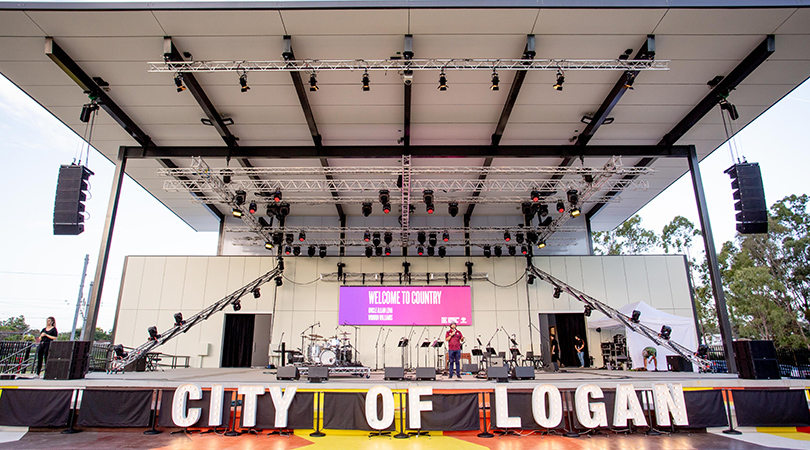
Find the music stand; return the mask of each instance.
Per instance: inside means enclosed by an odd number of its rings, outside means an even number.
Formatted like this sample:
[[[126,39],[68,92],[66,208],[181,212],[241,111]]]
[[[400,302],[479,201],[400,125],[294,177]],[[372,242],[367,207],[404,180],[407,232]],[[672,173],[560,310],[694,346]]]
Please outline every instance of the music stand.
[[[431,342],[429,341],[425,341],[423,342],[422,342],[417,350],[417,367],[418,365],[418,358],[420,349],[425,348],[425,349],[429,348],[431,346]],[[426,349],[425,357],[425,367],[427,367],[428,361],[428,354]]]
[[[431,347],[435,349],[435,354],[436,362],[435,366],[437,371],[441,371],[445,370],[443,365],[440,366],[439,362],[441,361],[439,353],[439,349],[443,346],[444,342],[444,341],[437,339],[431,344]]]
[[[401,359],[402,367],[405,368],[406,366],[405,361],[406,363],[406,354],[408,353],[406,349],[408,348],[409,340],[409,339],[405,337],[401,338],[397,345],[401,350]]]
[[[518,364],[518,356],[522,356],[520,350],[517,348],[511,348],[510,350],[512,358],[511,360],[515,366],[519,365]]]
[[[476,357],[478,357],[478,359],[477,363],[479,367],[480,370],[481,366],[481,361],[483,356],[483,352],[481,349],[477,348],[473,348],[472,350],[471,348],[471,354]]]

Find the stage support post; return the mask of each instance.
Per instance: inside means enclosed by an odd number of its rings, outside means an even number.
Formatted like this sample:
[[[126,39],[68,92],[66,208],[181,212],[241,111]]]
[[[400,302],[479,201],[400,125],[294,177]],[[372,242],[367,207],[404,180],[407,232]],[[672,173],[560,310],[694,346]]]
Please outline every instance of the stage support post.
[[[593,256],[594,254],[594,248],[592,231],[591,222],[591,216],[588,214],[585,215],[586,235],[586,241],[587,245],[588,255]]]
[[[688,146],[688,155],[689,167],[694,189],[704,243],[707,261],[718,318],[718,322],[723,343],[726,365],[729,373],[737,373],[732,342],[733,338],[724,295],[720,270],[717,258],[704,190],[699,167],[699,162],[695,146]]]
[[[120,147],[117,158],[116,163],[105,222],[93,284],[94,288],[88,304],[88,315],[83,328],[80,339],[86,341],[94,341],[94,336],[99,313],[100,299],[103,291],[103,287],[117,212],[127,159],[124,147]]]
[[[400,415],[400,431],[396,435],[392,436],[397,439],[409,439],[410,435],[405,432],[406,428],[405,421],[405,415],[406,411],[405,404],[403,400],[403,393],[399,391],[398,395],[399,399]]]
[[[320,415],[321,408],[321,403],[320,399],[322,394],[321,392],[314,392],[316,404],[315,405],[315,431],[309,435],[312,437],[323,437],[326,435],[320,430],[320,426],[321,414]]]
[[[487,420],[487,412],[488,406],[487,408],[489,394],[485,392],[481,392],[481,408],[483,415],[482,419],[484,428],[483,432],[478,434],[477,437],[482,438],[492,438],[495,436],[490,432],[488,431]]]
[[[159,406],[160,393],[161,391],[157,389],[153,389],[152,409],[150,415],[150,429],[143,432],[144,435],[153,435],[160,434],[163,432],[156,429],[157,414],[158,404]]]
[[[734,435],[738,435],[742,434],[739,430],[734,429],[733,420],[731,412],[731,404],[732,402],[731,391],[727,389],[723,389],[722,391],[726,404],[727,411],[728,429],[721,431],[725,434]]]

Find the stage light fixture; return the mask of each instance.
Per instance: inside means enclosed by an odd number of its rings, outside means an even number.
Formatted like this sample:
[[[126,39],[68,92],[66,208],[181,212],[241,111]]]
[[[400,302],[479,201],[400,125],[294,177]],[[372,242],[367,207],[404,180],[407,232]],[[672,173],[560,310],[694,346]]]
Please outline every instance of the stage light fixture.
[[[426,240],[426,233],[423,231],[419,231],[417,234],[417,240],[419,243],[420,244],[424,245],[424,244]]]
[[[497,71],[493,71],[491,78],[491,88],[489,88],[493,91],[498,91],[499,89],[499,77]]]
[[[366,71],[362,77],[362,91],[366,92],[370,91],[370,80],[369,75],[367,69]]]
[[[278,275],[275,279],[275,284],[277,287],[281,287],[283,284],[283,279],[281,275]]]
[[[371,238],[371,232],[368,230],[367,229],[364,233],[364,235],[363,240],[366,242],[370,242]]]
[[[122,359],[126,357],[127,355],[122,344],[116,344],[113,348],[115,354],[118,359]]]
[[[435,232],[430,232],[428,236],[428,242],[430,246],[435,246],[437,243],[437,233]]]
[[[362,205],[362,214],[366,217],[367,217],[372,214],[372,204],[369,202],[364,202]]]
[[[381,236],[380,232],[374,232],[372,242],[375,247],[376,247],[380,246],[381,240]]]
[[[417,253],[419,256],[423,256],[424,254],[424,247],[420,245],[417,249]]]
[[[222,180],[224,184],[228,184],[231,182],[232,172],[231,170],[226,168],[221,171],[222,179]]]
[[[497,257],[501,257],[502,255],[502,250],[501,246],[496,245],[493,249],[494,255]]]
[[[389,214],[391,211],[391,204],[389,203],[384,203],[383,206],[383,210],[384,214]]]
[[[425,203],[428,214],[432,214],[434,209],[434,195],[433,190],[429,189],[425,189],[423,192],[423,200]]]
[[[298,237],[299,242],[304,242],[306,238],[306,234],[304,231],[300,231]]]
[[[489,258],[491,255],[491,246],[489,245],[484,245],[483,248],[483,253],[485,257]]]
[[[581,211],[579,207],[573,206],[570,212],[571,217],[575,218],[581,215]]]
[[[557,212],[561,213],[561,214],[565,212],[565,206],[563,202],[562,201],[558,201],[556,205],[556,208]]]
[[[432,203],[426,205],[426,212],[429,214],[433,214],[435,210],[434,206]]]
[[[242,212],[241,210],[237,208],[233,208],[232,211],[232,215],[235,217],[242,217]]]
[[[314,72],[310,74],[309,82],[310,88],[308,89],[312,92],[314,92],[318,90],[316,74]]]
[[[390,202],[390,193],[388,189],[383,189],[379,191],[379,200],[381,204],[385,204]]]
[[[293,255],[295,256],[299,256],[301,253],[301,247],[298,245],[297,245],[293,247]]]
[[[641,312],[637,310],[633,310],[631,314],[631,322],[635,323],[639,323]]]
[[[459,211],[458,203],[456,202],[450,202],[448,205],[448,213],[449,213],[451,217],[456,217]]]
[[[573,189],[567,191],[567,197],[568,201],[572,206],[577,204],[579,200],[578,191]]]
[[[590,317],[593,309],[591,306],[586,304],[584,308],[584,314],[586,317]]]
[[[474,263],[471,261],[467,261],[466,263],[465,261],[467,279],[471,279],[472,278],[473,270]]]
[[[287,255],[291,255],[292,253],[292,247],[288,245],[285,248],[284,253]]]
[[[282,197],[282,193],[280,190],[276,190],[273,195],[273,201],[277,203],[281,201],[283,196]]]
[[[439,81],[439,85],[437,89],[441,91],[446,91],[448,87],[447,84],[447,79],[444,70],[442,70],[440,74]]]
[[[543,217],[547,216],[549,211],[548,209],[548,205],[546,204],[539,204],[538,208],[537,206],[537,211],[538,217]]]
[[[274,248],[274,244],[273,246],[272,242],[266,242],[265,244],[265,248],[269,250],[272,250]]]
[[[257,205],[255,201],[251,201],[249,205],[249,210],[250,214],[255,214],[257,210]]]
[[[246,192],[243,190],[237,190],[234,195],[233,200],[234,201],[236,205],[240,206],[244,204],[246,200]]]
[[[385,247],[385,252],[384,252],[386,256],[390,256],[391,255],[391,251],[390,247],[386,246],[388,247]]]
[[[278,205],[278,211],[277,215],[280,219],[286,217],[290,212],[290,204],[288,203],[282,203]]]
[[[542,249],[546,247],[546,243],[545,240],[540,240],[537,245],[538,250],[539,249]]]
[[[506,242],[510,242],[511,240],[511,235],[509,231],[505,231],[504,234],[504,241]]]
[[[534,244],[537,243],[538,237],[537,233],[533,230],[531,230],[527,232],[527,240],[530,244]]]
[[[240,89],[241,93],[244,93],[251,89],[248,85],[247,80],[247,75],[248,74],[244,73],[240,75],[239,79]]]
[[[372,256],[373,252],[373,248],[371,245],[367,245],[365,248],[365,255],[368,259],[369,258]]]
[[[543,227],[547,227],[550,226],[553,220],[552,219],[550,216],[547,216],[539,225]]]
[[[554,89],[558,91],[562,91],[563,87],[563,84],[565,80],[564,74],[562,70],[558,68],[556,81],[553,87]]]
[[[535,276],[531,274],[530,273],[527,277],[527,284],[529,285],[533,285],[535,280]]]
[[[431,246],[430,245],[427,249],[427,255],[431,257],[435,255],[435,247]]]
[[[261,293],[259,288],[254,288],[252,292],[254,298],[257,299],[261,297]]]
[[[380,256],[382,256],[383,251],[382,247],[378,247],[380,246],[376,247],[375,248],[375,255],[379,257]]]
[[[325,245],[321,245],[320,247],[319,245],[319,257],[321,258],[325,258],[327,255],[327,248]]]
[[[523,244],[525,241],[525,236],[523,232],[522,231],[518,231],[517,233],[516,231],[515,239],[518,244]]]
[[[558,299],[560,298],[562,291],[563,290],[559,287],[557,287],[555,286],[553,294],[553,298]]]
[[[440,246],[438,249],[438,254],[440,258],[444,258],[446,255],[446,247],[444,246]]]
[[[449,232],[447,231],[443,231],[442,236],[443,243],[444,242],[448,242],[450,238],[449,236]]]
[[[278,231],[273,233],[272,237],[272,241],[274,245],[280,245],[282,242],[284,237],[282,232]]]
[[[672,331],[671,327],[667,326],[668,325],[663,325],[661,329],[661,331],[659,335],[662,339],[669,340],[671,336]]]
[[[161,336],[162,335],[158,334],[157,327],[155,326],[149,326],[148,329],[149,339],[147,340],[154,341],[159,340]]]
[[[285,241],[288,245],[293,243],[294,239],[293,233],[286,233],[285,237]]]
[[[516,254],[516,246],[511,245],[509,246],[508,247],[508,252],[510,256],[515,256]]]
[[[316,249],[314,245],[310,245],[308,248],[307,253],[309,257],[314,257],[315,255]]]
[[[186,90],[186,88],[183,84],[183,78],[182,74],[176,74],[174,78],[174,82],[176,86],[176,89],[178,93],[182,92]]]
[[[532,190],[531,193],[531,199],[533,202],[537,202],[539,201],[541,196],[540,195],[539,191],[535,190]]]
[[[531,202],[522,202],[521,205],[521,211],[527,220],[527,221],[531,221],[531,220],[535,213],[533,205]]]
[[[174,314],[175,326],[177,327],[181,326],[185,324],[185,321],[183,320],[183,316],[181,312],[178,312]]]
[[[589,173],[585,173],[584,175],[583,173],[583,181],[584,181],[589,184],[593,183],[594,179],[593,175]]]
[[[527,255],[529,252],[528,247],[525,245],[521,245],[521,252],[523,255]]]
[[[385,232],[383,236],[383,240],[386,244],[390,244],[392,242],[393,238],[392,232],[388,231],[386,232]]]

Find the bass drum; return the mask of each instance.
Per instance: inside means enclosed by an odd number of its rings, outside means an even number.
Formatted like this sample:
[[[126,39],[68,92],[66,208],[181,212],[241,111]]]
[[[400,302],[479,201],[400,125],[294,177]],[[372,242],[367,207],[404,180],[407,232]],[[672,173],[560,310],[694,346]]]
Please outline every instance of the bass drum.
[[[319,356],[319,361],[321,365],[331,366],[335,364],[336,359],[336,355],[334,351],[328,349],[322,351]]]
[[[352,354],[353,352],[351,348],[344,348],[339,352],[340,358],[340,362],[345,365],[347,365],[351,364],[352,360]]]

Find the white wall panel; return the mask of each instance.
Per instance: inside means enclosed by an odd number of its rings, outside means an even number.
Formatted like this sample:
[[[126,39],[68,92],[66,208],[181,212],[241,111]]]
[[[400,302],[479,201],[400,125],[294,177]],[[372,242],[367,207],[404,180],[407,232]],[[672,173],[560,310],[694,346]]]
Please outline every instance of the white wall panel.
[[[162,257],[152,257],[145,262],[141,289],[138,308],[141,309],[158,309],[160,302],[160,295],[163,283],[166,259]]]
[[[171,257],[166,259],[164,276],[161,284],[162,286],[159,304],[159,308],[163,310],[173,310],[176,312],[182,308],[185,274],[188,263],[186,257]]]
[[[647,272],[649,283],[650,297],[649,301],[644,301],[655,308],[666,312],[671,313],[673,308],[672,288],[670,284],[669,272],[665,256],[644,256],[644,263],[647,268]]]

